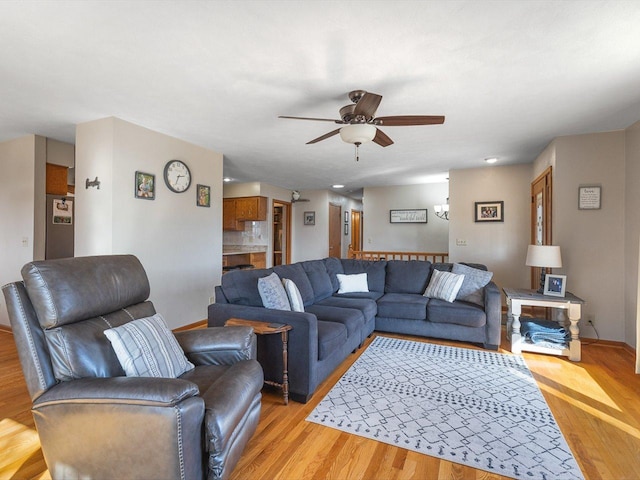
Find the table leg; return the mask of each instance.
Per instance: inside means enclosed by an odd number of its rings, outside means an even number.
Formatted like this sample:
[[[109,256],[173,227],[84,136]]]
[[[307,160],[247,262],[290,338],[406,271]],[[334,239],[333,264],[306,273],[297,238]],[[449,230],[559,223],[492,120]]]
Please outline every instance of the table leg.
[[[511,349],[512,353],[521,354],[522,352],[522,339],[520,331],[520,324],[521,308],[522,306],[519,302],[511,300],[510,304],[510,308],[512,320],[511,327]]]
[[[289,390],[288,373],[288,332],[284,330],[281,334],[283,349],[283,378],[282,387],[284,400],[284,404],[288,405]]]
[[[581,316],[581,304],[570,304],[569,309],[569,315],[571,339],[569,343],[569,359],[572,361],[581,361],[581,343],[579,337],[579,331],[578,322]]]

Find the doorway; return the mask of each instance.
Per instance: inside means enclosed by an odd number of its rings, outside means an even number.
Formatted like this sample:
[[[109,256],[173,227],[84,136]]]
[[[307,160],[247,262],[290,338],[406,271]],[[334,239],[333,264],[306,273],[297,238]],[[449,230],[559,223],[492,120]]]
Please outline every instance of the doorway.
[[[273,255],[272,266],[282,265],[291,263],[291,203],[277,200],[273,200],[273,206],[272,219],[273,223],[272,236]]]
[[[531,187],[531,245],[552,245],[552,167],[548,167],[541,175],[532,182]],[[541,267],[531,267],[531,288],[538,289],[541,270]]]
[[[337,204],[329,203],[329,249],[328,256],[331,257],[341,258],[341,245],[342,231],[341,206]]]
[[[362,229],[363,211],[353,210],[351,212],[351,250],[356,251],[362,251]]]

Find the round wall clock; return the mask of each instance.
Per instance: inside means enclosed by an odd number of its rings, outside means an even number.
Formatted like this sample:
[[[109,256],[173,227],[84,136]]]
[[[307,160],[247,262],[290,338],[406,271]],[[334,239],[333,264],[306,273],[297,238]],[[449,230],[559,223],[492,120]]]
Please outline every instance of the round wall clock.
[[[167,186],[170,190],[176,193],[181,193],[187,190],[191,184],[191,175],[188,166],[183,162],[179,160],[171,160],[165,165],[164,172],[164,179]]]

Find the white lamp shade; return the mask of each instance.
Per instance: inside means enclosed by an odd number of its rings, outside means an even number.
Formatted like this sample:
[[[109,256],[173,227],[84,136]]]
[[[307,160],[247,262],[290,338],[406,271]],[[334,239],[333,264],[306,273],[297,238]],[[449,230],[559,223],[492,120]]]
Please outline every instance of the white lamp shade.
[[[528,266],[538,267],[555,268],[563,267],[562,266],[561,254],[559,246],[543,245],[529,245],[525,264]]]
[[[345,142],[355,144],[360,144],[372,141],[376,134],[376,126],[369,124],[351,124],[345,126],[340,129],[340,133],[341,139]]]

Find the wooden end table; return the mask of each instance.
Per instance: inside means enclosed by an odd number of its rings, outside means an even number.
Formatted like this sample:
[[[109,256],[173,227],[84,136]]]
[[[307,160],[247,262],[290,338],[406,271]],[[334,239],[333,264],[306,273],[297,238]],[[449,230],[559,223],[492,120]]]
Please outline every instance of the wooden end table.
[[[277,387],[282,389],[284,401],[284,405],[288,405],[289,395],[288,368],[288,332],[292,329],[291,325],[280,323],[276,324],[272,323],[234,318],[230,318],[225,322],[225,326],[249,326],[253,327],[254,331],[257,335],[268,335],[280,333],[282,342],[283,349],[282,353],[283,357],[283,379],[282,383],[266,380],[263,383]]]
[[[507,333],[511,340],[511,352],[518,354],[525,351],[566,356],[572,361],[581,361],[581,347],[578,323],[581,317],[581,308],[585,301],[569,292],[563,297],[550,296],[538,293],[534,290],[511,288],[504,288],[508,307]],[[568,346],[564,348],[552,348],[525,342],[521,335],[520,328],[520,319],[522,306],[535,306],[557,308],[563,312],[567,311],[570,324],[569,329],[571,336]]]

